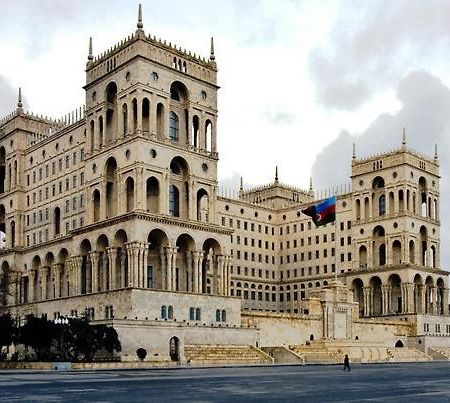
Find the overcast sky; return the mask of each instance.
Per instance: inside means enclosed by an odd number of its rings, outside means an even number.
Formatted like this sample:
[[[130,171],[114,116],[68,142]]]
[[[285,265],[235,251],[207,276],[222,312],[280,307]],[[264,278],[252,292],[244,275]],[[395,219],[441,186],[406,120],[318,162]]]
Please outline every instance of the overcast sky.
[[[219,113],[218,144],[220,156],[219,179],[229,186],[236,185],[240,175],[249,186],[273,181],[275,165],[279,166],[280,181],[307,189],[312,175],[316,191],[349,182],[351,146],[355,141],[358,157],[400,146],[402,129],[406,126],[409,146],[432,157],[436,141],[440,148],[444,263],[450,262],[446,246],[450,241],[450,206],[445,196],[450,190],[450,161],[447,155],[450,143],[450,0],[369,1],[219,0],[162,1],[143,1],[144,31],[208,57],[210,36],[214,36],[219,74]],[[93,37],[95,55],[136,30],[137,2],[123,1],[0,0],[0,116],[15,109],[18,87],[22,86],[27,108],[35,112],[58,117],[84,103],[84,73],[89,35]]]

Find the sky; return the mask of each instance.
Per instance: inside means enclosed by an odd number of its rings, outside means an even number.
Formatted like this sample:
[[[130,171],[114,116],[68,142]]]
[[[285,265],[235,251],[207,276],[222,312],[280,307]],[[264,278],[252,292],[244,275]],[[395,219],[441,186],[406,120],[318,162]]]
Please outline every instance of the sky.
[[[442,264],[450,265],[450,254],[445,247],[450,241],[450,170],[450,29],[450,0],[399,0],[389,2],[376,0],[327,1],[323,0],[225,0],[155,1],[142,1],[144,31],[208,57],[210,36],[214,36],[219,86],[219,119],[218,123],[219,179],[223,187],[236,189],[242,175],[245,187],[272,182],[277,164],[281,182],[307,189],[312,176],[315,191],[349,183],[352,142],[359,157],[400,147],[403,128],[406,128],[408,146],[432,157],[437,142],[441,166]],[[138,2],[113,0],[79,1],[45,0],[0,0],[0,117],[10,112],[16,107],[18,87],[22,87],[26,108],[36,113],[58,117],[84,104],[85,69],[89,37],[93,36],[94,54],[99,54],[136,30]]]

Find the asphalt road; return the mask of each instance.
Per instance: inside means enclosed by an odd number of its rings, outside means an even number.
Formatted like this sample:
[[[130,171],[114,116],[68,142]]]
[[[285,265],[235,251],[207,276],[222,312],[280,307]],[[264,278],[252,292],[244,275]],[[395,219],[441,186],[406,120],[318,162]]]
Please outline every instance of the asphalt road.
[[[137,370],[64,372],[0,370],[0,402],[174,402],[178,401],[189,402],[268,402],[272,401],[291,402],[344,402],[367,401],[400,402],[450,402],[450,362],[432,362],[428,363],[402,364],[353,365],[350,373],[342,371],[341,366],[287,366],[220,368],[193,368]]]

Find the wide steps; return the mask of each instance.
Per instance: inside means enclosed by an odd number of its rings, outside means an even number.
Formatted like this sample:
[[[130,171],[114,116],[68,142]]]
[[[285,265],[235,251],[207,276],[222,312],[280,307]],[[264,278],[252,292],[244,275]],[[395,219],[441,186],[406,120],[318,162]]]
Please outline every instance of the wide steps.
[[[184,349],[186,360],[192,364],[263,364],[272,363],[272,360],[262,352],[250,346],[238,346],[232,345],[228,346],[224,345],[186,345]]]
[[[448,358],[446,359],[450,359],[450,348],[448,347],[434,347],[433,350],[442,356]]]
[[[431,357],[425,353],[415,349],[411,348],[401,347],[396,348],[388,349],[388,360],[394,362],[407,362],[428,361],[433,359]]]

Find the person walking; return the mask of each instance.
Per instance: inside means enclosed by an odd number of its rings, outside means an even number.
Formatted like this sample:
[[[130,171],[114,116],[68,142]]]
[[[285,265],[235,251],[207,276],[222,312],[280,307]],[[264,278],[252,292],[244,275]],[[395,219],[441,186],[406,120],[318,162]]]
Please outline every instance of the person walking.
[[[350,367],[348,354],[346,354],[344,358],[344,366],[343,370],[344,372],[347,368],[349,372],[351,371]]]

